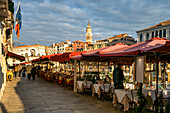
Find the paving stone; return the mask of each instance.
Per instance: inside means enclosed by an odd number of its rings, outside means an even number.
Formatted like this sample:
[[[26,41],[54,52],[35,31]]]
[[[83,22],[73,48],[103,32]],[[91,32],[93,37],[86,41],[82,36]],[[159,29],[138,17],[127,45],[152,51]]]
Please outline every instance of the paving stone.
[[[120,112],[116,111],[111,102],[105,101],[107,102],[102,102],[90,96],[85,96],[74,92],[65,88],[59,86],[54,83],[49,83],[41,78],[36,78],[36,80],[28,80],[25,78],[20,78],[18,77],[9,82],[7,82],[7,86],[3,97],[2,100],[0,112],[7,111],[7,112],[16,113],[118,113]]]

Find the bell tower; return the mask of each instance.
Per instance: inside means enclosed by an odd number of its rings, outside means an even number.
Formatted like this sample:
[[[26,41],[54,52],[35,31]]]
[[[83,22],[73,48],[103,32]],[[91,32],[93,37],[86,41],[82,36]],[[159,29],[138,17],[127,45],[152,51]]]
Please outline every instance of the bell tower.
[[[86,43],[91,44],[93,44],[92,37],[93,33],[92,35],[90,23],[88,20],[88,25],[86,29]]]

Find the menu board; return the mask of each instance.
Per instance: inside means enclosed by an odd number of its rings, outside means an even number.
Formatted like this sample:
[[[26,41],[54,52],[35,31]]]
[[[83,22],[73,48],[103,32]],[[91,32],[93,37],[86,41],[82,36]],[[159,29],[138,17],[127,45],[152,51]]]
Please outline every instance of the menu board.
[[[140,57],[136,57],[136,81],[139,83],[143,83],[144,81],[145,67],[145,56],[138,56]]]

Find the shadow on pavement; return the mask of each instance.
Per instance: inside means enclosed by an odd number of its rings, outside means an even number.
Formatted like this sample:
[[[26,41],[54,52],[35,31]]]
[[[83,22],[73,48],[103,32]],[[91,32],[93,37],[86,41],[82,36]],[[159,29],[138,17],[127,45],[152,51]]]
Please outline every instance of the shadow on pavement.
[[[0,102],[0,106],[2,111],[2,113],[8,113],[6,110],[6,109],[3,103]]]

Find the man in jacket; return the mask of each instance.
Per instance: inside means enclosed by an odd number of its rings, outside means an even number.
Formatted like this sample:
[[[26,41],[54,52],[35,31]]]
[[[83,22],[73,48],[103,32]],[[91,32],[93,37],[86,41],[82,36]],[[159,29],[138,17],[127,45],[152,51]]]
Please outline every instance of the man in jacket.
[[[119,63],[117,68],[113,71],[113,80],[115,89],[124,89],[123,82],[123,80],[125,80],[123,73],[123,70],[120,68],[122,68],[122,64]]]
[[[36,71],[36,67],[33,65],[32,64],[32,68],[31,72],[33,79],[34,81],[35,79]]]

